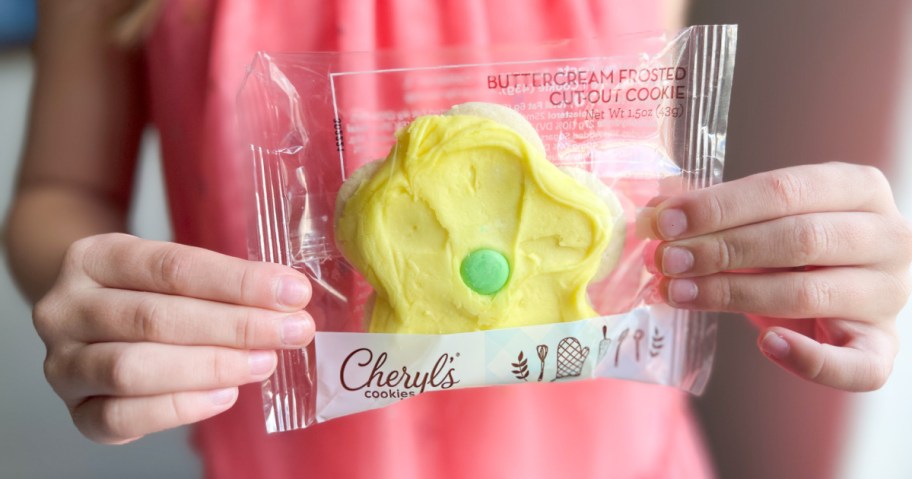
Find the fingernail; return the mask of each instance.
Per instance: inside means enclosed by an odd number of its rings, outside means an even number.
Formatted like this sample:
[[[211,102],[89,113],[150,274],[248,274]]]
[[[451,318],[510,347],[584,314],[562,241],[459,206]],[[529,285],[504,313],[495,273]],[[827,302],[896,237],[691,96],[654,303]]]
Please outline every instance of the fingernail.
[[[684,273],[688,271],[693,267],[694,261],[694,256],[689,250],[679,247],[668,247],[664,249],[662,257],[662,268],[664,273],[668,275],[672,275]]]
[[[294,346],[299,346],[304,344],[309,340],[312,335],[313,327],[313,323],[308,316],[295,315],[286,317],[283,321],[281,335],[282,342],[287,345]]]
[[[782,360],[787,356],[790,350],[790,347],[787,341],[780,335],[772,331],[768,331],[763,337],[760,345],[762,352],[773,359]]]
[[[674,279],[669,282],[668,293],[670,301],[674,304],[683,304],[688,303],[697,298],[698,290],[696,283],[687,279]]]
[[[238,393],[238,389],[233,387],[228,388],[211,391],[209,395],[211,401],[214,405],[218,406],[222,406],[226,404],[230,403],[234,400]]]
[[[687,219],[683,211],[676,209],[667,209],[660,212],[657,218],[657,227],[663,238],[669,239],[674,238],[684,233],[687,227]]]
[[[287,306],[299,306],[303,307],[309,299],[310,291],[310,286],[308,282],[300,278],[294,277],[286,277],[281,279],[279,284],[277,298],[280,303]]]
[[[251,375],[258,376],[270,373],[275,366],[276,360],[275,353],[271,351],[253,351],[249,353],[248,360]]]

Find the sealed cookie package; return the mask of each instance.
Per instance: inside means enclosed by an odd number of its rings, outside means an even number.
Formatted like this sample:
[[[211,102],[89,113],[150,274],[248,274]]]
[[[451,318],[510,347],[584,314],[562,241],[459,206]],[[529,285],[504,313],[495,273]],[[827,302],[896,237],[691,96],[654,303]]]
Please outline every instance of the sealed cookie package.
[[[712,185],[721,180],[736,37],[735,26],[697,26],[673,35],[642,35],[515,46],[359,53],[259,53],[238,98],[242,125],[255,176],[255,208],[250,252],[253,259],[287,264],[308,275],[314,292],[309,310],[317,325],[316,338],[308,348],[280,352],[277,372],[262,385],[266,427],[269,432],[293,430],[333,418],[390,405],[422,393],[445,394],[448,389],[609,379],[639,381],[701,393],[710,372],[715,342],[715,321],[704,314],[670,308],[656,291],[660,280],[650,270],[655,242],[637,232],[636,219],[653,198]]]

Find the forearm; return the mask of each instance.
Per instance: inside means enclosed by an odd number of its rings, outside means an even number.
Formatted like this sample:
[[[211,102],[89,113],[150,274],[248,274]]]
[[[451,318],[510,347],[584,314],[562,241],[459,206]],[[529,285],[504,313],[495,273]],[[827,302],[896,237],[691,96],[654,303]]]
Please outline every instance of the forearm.
[[[35,302],[51,288],[57,276],[66,250],[75,241],[81,238],[107,232],[125,230],[124,214],[108,200],[97,197],[88,192],[76,190],[69,186],[57,184],[36,184],[20,188],[8,218],[4,237],[9,266],[23,293],[31,302]]]
[[[118,20],[132,3],[127,0],[97,0],[74,2],[66,0],[46,0],[39,4],[39,27],[34,49],[35,75],[28,133],[12,207],[7,218],[4,241],[11,269],[23,292],[34,302],[53,285],[66,250],[73,241],[86,236],[113,231],[123,231],[131,194],[136,152],[145,119],[142,97],[142,50],[126,48],[116,42],[112,33]]]

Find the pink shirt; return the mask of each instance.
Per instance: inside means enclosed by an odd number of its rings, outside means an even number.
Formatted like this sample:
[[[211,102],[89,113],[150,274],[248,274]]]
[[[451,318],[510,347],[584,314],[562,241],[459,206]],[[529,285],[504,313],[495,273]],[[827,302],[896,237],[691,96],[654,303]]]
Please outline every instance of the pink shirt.
[[[702,478],[711,476],[684,394],[669,388],[622,381],[601,380],[559,384],[534,384],[426,394],[383,409],[341,418],[300,431],[266,435],[259,385],[244,387],[234,408],[195,427],[194,443],[204,463],[207,477],[234,478],[335,477],[355,478],[568,477]],[[368,1],[170,0],[148,47],[150,96],[153,118],[160,132],[166,181],[176,240],[239,256],[247,257],[243,194],[248,164],[236,137],[235,98],[247,65],[257,50],[283,51],[354,50],[419,46],[507,43],[660,29],[661,25],[660,0],[551,1],[543,0],[406,0]]]

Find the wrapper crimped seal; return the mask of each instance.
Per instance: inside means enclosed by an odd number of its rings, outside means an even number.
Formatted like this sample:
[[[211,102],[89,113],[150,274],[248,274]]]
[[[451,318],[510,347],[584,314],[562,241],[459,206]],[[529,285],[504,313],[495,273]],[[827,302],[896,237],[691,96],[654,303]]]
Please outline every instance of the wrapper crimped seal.
[[[674,36],[642,35],[532,45],[411,52],[257,54],[239,98],[242,126],[253,162],[256,189],[250,258],[290,265],[305,273],[313,283],[312,315],[319,331],[309,348],[280,352],[277,372],[262,385],[267,431],[290,431],[336,417],[380,407],[429,391],[531,382],[616,378],[673,386],[698,395],[709,377],[715,343],[715,320],[705,314],[673,309],[657,300],[656,280],[648,271],[650,241],[636,234],[635,216],[654,197],[709,186],[721,180],[736,36],[735,26],[696,26]]]

